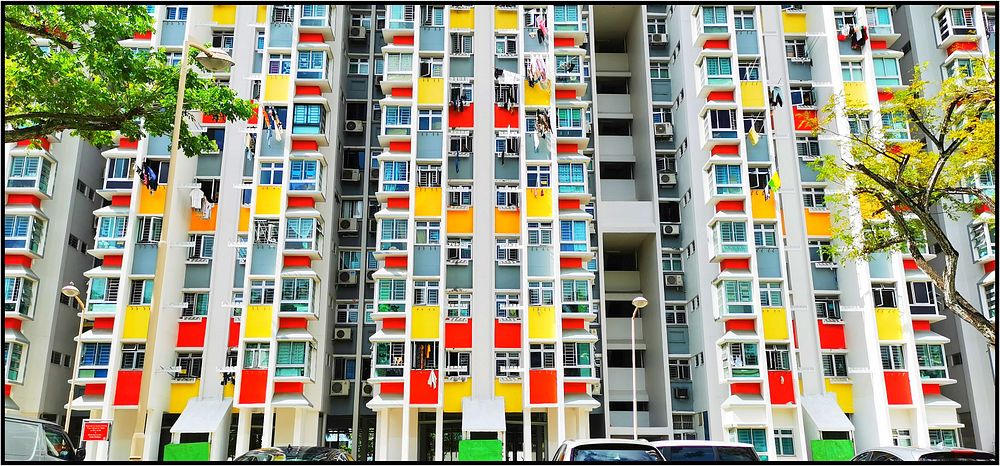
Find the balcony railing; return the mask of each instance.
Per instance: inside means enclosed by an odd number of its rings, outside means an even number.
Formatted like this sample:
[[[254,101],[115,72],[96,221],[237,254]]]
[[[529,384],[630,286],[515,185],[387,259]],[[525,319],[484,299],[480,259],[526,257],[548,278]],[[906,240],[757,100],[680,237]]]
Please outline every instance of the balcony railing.
[[[591,305],[588,303],[563,303],[561,309],[561,313],[574,314],[589,314],[593,313]]]

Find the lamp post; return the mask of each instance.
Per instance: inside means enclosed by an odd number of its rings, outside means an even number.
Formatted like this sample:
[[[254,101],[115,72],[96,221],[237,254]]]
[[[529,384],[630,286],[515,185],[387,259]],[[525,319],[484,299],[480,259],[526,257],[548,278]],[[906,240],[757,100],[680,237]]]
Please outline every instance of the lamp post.
[[[183,110],[187,76],[189,69],[189,50],[193,48],[201,52],[196,58],[208,71],[217,72],[228,70],[236,63],[225,51],[218,48],[207,48],[193,42],[188,38],[184,41],[181,61],[179,65],[179,78],[169,160],[171,167],[175,167],[178,158],[180,131],[183,117]],[[132,441],[132,450],[129,459],[141,461],[146,442],[145,433],[149,384],[153,370],[146,368],[142,373],[135,428]],[[162,298],[163,283],[167,278],[163,272],[169,255],[168,250],[164,248],[157,257],[156,269],[153,294],[151,303],[146,345],[150,351],[154,348],[159,309],[163,305]],[[170,247],[166,238],[168,234],[168,223],[176,190],[177,183],[168,183],[161,225],[162,234],[160,246]]]
[[[72,281],[60,290],[64,296],[75,299],[81,310],[81,315],[79,319],[79,325],[76,340],[76,345],[75,360],[70,380],[74,380],[78,370],[80,359],[81,343],[80,338],[83,328],[84,319],[82,315],[86,307],[84,303],[80,298],[80,291]],[[64,430],[69,433],[72,410],[72,405],[75,385],[71,383],[71,389],[69,390],[68,401],[66,407],[66,417],[64,421]]]
[[[639,309],[643,308],[648,304],[648,300],[642,296],[637,296],[631,301],[634,307],[634,311],[630,319],[631,341],[632,367],[632,410],[633,432],[633,439],[637,441],[638,437],[637,383],[636,372],[637,374],[635,331],[635,320],[639,314]]]

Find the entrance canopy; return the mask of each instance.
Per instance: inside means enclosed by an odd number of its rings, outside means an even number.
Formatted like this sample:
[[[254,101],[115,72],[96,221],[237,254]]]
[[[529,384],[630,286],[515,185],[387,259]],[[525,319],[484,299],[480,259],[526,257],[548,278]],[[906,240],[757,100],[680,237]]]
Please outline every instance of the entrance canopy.
[[[230,413],[233,402],[232,398],[215,399],[203,398],[193,398],[188,401],[187,405],[170,430],[171,433],[213,433],[217,431],[225,418]]]
[[[802,404],[805,409],[806,414],[816,426],[817,430],[832,432],[854,431],[854,426],[843,412],[836,400],[835,395],[828,393],[824,395],[806,395],[802,396]]]
[[[505,432],[506,428],[504,404],[504,398],[484,399],[475,399],[468,397],[462,399],[462,432]]]

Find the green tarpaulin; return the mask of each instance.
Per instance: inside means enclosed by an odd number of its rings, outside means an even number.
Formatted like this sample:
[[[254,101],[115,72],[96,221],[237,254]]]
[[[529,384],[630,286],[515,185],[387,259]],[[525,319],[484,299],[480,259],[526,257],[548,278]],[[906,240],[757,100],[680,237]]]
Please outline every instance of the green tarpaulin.
[[[811,461],[850,461],[855,455],[854,445],[852,440],[812,440],[810,443],[812,455]]]
[[[197,443],[173,444],[168,444],[164,446],[163,461],[210,461],[210,442],[195,442]]]
[[[458,461],[503,461],[502,442],[498,439],[491,440],[462,440],[459,442]]]

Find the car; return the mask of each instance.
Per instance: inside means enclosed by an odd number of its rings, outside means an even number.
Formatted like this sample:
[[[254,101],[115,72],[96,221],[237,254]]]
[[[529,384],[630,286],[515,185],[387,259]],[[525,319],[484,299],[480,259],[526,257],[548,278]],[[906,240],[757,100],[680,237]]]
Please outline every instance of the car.
[[[75,448],[68,436],[62,427],[54,423],[42,420],[10,415],[4,415],[3,442],[3,455],[4,461],[83,461],[86,454],[84,448]]]
[[[584,440],[566,440],[555,452],[552,461],[591,461],[612,462],[616,461],[639,462],[661,462],[666,461],[656,448],[646,440],[616,439],[586,439]]]
[[[950,447],[935,447],[927,448],[893,446],[889,447],[879,447],[866,450],[855,456],[851,461],[856,462],[920,461],[938,461],[955,462],[962,461],[985,462],[997,463],[997,458],[994,454],[974,449]]]
[[[742,462],[761,462],[760,458],[755,450],[753,445],[744,443],[703,440],[672,440],[652,442],[652,445],[664,456],[667,461],[684,462],[721,462],[725,463]]]
[[[236,462],[299,461],[326,462],[350,462],[355,461],[346,450],[329,447],[311,446],[287,446],[285,447],[269,447],[252,450],[234,459]]]

